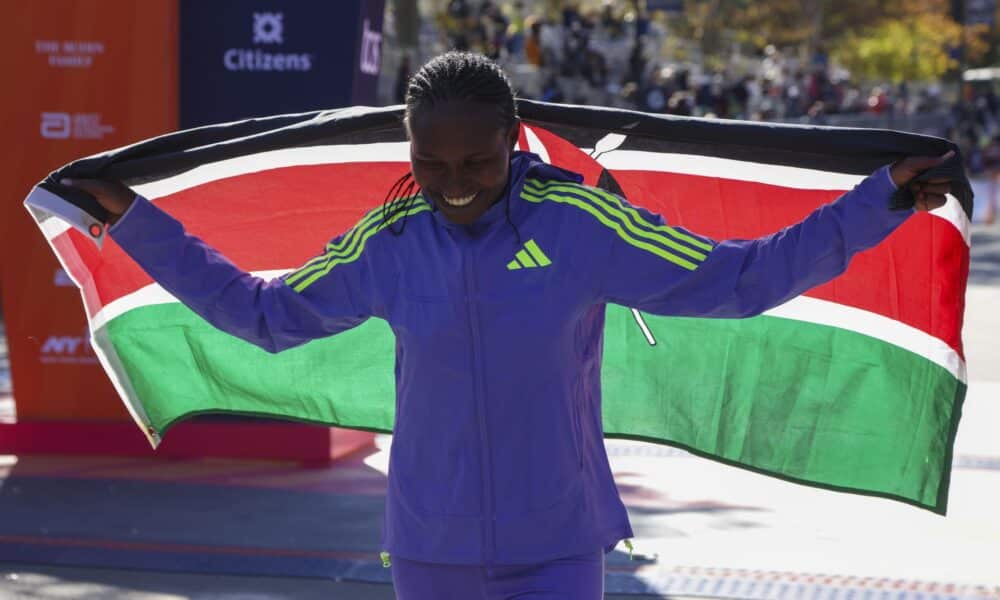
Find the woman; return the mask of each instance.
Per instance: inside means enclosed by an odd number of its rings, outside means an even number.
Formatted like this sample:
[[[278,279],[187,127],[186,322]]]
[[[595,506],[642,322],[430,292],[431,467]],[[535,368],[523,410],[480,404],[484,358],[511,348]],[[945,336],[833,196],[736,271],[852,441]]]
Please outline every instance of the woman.
[[[390,189],[392,200],[327,245],[327,251],[294,272],[268,283],[248,275],[182,229],[180,224],[118,182],[92,180],[69,182],[93,194],[114,215],[110,235],[160,284],[217,327],[274,352],[352,328],[372,316],[387,320],[397,337],[396,412],[385,515],[384,548],[391,553],[394,585],[399,599],[602,598],[604,554],[633,533],[617,491],[602,443],[599,379],[605,304],[612,302],[659,314],[725,317],[753,316],[841,273],[854,253],[877,244],[914,211],[889,211],[892,191],[950,156],[909,158],[875,172],[852,190],[795,226],[761,240],[717,242],[665,224],[662,218],[601,190],[580,185],[581,176],[544,163],[535,155],[515,151],[519,125],[511,86],[500,68],[482,56],[450,52],[425,64],[409,83],[405,101],[412,170]],[[948,181],[912,185],[920,211],[943,205]]]

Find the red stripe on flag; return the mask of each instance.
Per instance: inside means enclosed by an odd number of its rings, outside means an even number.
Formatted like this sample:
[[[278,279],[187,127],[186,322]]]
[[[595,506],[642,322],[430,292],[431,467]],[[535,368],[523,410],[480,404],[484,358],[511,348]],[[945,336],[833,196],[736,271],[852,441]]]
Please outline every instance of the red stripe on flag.
[[[406,163],[349,163],[281,168],[214,181],[157,200],[157,204],[185,223],[193,234],[198,235],[246,270],[267,270],[297,267],[319,252],[331,238],[352,226],[366,210],[380,203],[392,182],[406,171]],[[911,219],[880,246],[855,257],[848,271],[837,280],[811,290],[807,295],[874,312],[902,322],[941,339],[961,354],[960,332],[962,324],[964,289],[968,271],[968,248],[952,224],[928,215],[919,215]],[[669,222],[716,239],[761,237],[802,219],[817,207],[836,198],[841,191],[798,190],[763,184],[706,177],[642,171],[616,171],[614,175],[630,200],[663,215]],[[153,282],[110,238],[102,254],[82,235],[72,231],[57,237],[53,243],[61,256],[78,255],[81,268],[93,274],[97,288],[85,291],[91,315],[107,303]],[[336,199],[323,192],[335,181],[340,194]],[[72,273],[82,282],[79,272]]]
[[[157,199],[155,204],[185,224],[188,231],[204,240],[242,268],[255,271],[294,268],[322,252],[326,243],[355,224],[370,209],[381,204],[390,187],[408,168],[408,163],[347,163],[286,167],[216,180]],[[109,236],[100,254],[93,243],[73,229],[54,238],[53,244],[61,257],[79,256],[80,266],[74,274],[81,283],[91,274],[96,285],[85,289],[88,311],[92,315],[109,302],[151,284],[152,280]],[[331,197],[331,189],[338,189],[338,197]]]
[[[969,266],[968,248],[959,232],[943,219],[922,214],[910,219],[883,244],[854,257],[849,268],[841,277],[809,291],[806,295],[870,311],[904,323],[941,339],[962,356],[961,335],[965,289]],[[735,238],[752,239],[768,235],[803,219],[816,208],[839,197],[845,190],[803,190],[752,182],[713,177],[646,171],[616,170],[611,172],[629,201],[663,215],[666,221],[718,240]],[[595,186],[603,168],[597,161],[566,140],[534,125],[533,130],[545,146],[552,163],[583,174],[585,183]]]
[[[912,217],[879,246],[855,256],[846,272],[835,280],[809,291],[805,295],[862,309],[894,319],[939,338],[962,355],[961,332],[964,309],[964,293],[969,267],[969,251],[959,231],[945,220],[923,213]],[[758,183],[671,173],[640,171],[614,171],[614,176],[630,201],[663,215],[667,222],[715,239],[752,239],[771,234],[804,218],[818,207],[835,199],[845,192],[837,190],[803,190]]]

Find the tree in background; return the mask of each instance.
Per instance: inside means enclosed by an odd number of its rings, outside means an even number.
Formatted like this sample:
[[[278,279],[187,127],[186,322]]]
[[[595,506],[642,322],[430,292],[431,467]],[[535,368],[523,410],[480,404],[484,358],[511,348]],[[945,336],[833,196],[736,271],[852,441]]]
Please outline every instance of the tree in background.
[[[995,34],[990,35],[988,25],[973,25],[964,28],[952,18],[952,6],[950,0],[883,0],[874,11],[872,0],[770,0],[764,3],[745,0],[686,0],[684,18],[675,33],[697,41],[708,64],[715,62],[725,65],[726,41],[733,40],[759,51],[770,44],[786,48],[799,48],[803,59],[810,60],[825,48],[842,65],[858,76],[896,81],[937,79],[959,65],[951,56],[964,45],[967,64],[974,65],[988,59],[990,47],[997,44]]]
[[[855,32],[846,32],[838,41],[833,52],[836,59],[853,73],[863,77],[887,79],[896,82],[911,80],[930,80],[939,78],[958,66],[951,50],[964,47],[968,62],[975,62],[985,55],[989,45],[983,33],[989,30],[987,26],[977,25],[964,27],[951,18],[947,0],[898,0],[884,17]]]

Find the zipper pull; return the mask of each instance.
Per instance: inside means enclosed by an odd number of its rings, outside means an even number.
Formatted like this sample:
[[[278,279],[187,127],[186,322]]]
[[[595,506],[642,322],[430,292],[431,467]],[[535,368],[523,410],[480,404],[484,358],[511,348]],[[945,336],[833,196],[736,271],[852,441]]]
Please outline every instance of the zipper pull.
[[[390,558],[390,554],[385,551],[381,551],[380,556],[384,568],[389,568],[391,565]]]
[[[625,538],[624,543],[628,550],[629,554],[629,560],[633,560],[633,547],[632,543],[630,539],[626,539]]]

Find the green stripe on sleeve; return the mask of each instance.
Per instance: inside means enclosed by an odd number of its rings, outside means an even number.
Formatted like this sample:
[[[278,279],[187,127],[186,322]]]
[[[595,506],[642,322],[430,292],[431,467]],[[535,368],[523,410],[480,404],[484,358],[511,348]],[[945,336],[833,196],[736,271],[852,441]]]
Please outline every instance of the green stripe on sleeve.
[[[387,223],[380,223],[370,228],[360,237],[356,246],[351,253],[345,256],[336,256],[331,258],[321,269],[314,272],[305,279],[291,286],[297,292],[301,292],[313,283],[327,274],[336,266],[342,264],[347,264],[356,260],[361,254],[368,239],[380,231],[402,218],[430,210],[430,206],[424,202],[406,211],[393,216]]]
[[[618,197],[602,189],[583,186],[581,185],[554,181],[546,182],[532,179],[526,182],[532,184],[536,192],[543,192],[549,189],[556,189],[564,191],[573,191],[593,198],[594,194],[598,195],[614,208],[607,207],[607,210],[621,212],[632,217],[627,223],[634,222],[638,225],[654,232],[662,232],[674,238],[706,251],[711,251],[714,246],[706,241],[676,230],[668,225],[662,225],[648,222],[635,208],[622,203]],[[704,258],[700,253],[692,254],[684,252],[696,258],[700,255]]]
[[[381,219],[384,209],[381,207],[368,213],[336,243],[332,242],[327,244],[325,253],[311,259],[301,267],[292,273],[288,274],[285,278],[287,284],[294,285],[303,279],[321,269],[333,259],[351,254],[357,245],[357,241],[371,225]],[[415,203],[426,204],[421,197],[411,197],[398,200],[404,202],[414,198]]]
[[[690,271],[697,269],[697,264],[667,251],[660,247],[636,239],[625,231],[621,223],[610,219],[590,203],[573,195],[562,195],[549,192],[545,197],[533,195],[525,188],[521,194],[521,198],[536,203],[551,201],[572,205],[587,212],[593,216],[601,223],[614,231],[626,242],[633,246],[649,252]]]

